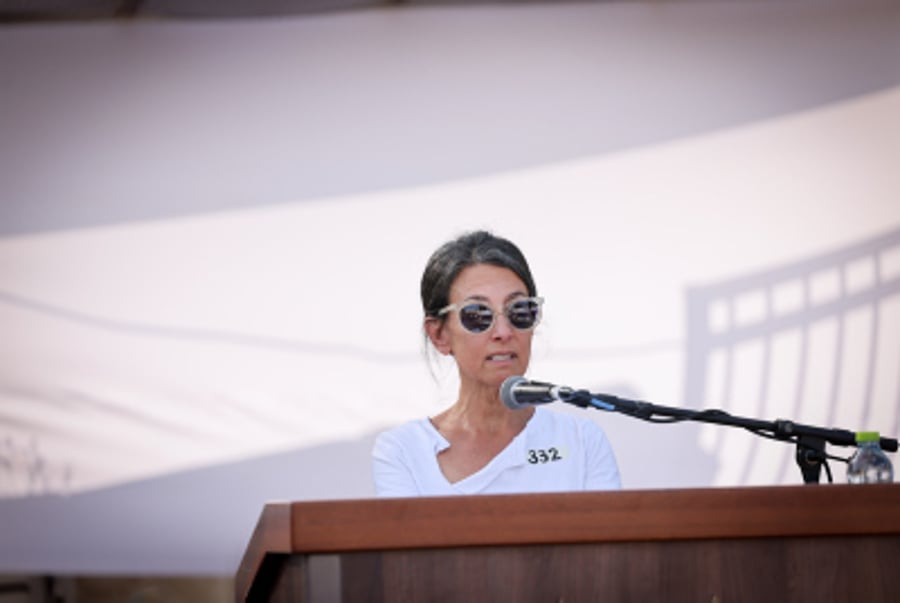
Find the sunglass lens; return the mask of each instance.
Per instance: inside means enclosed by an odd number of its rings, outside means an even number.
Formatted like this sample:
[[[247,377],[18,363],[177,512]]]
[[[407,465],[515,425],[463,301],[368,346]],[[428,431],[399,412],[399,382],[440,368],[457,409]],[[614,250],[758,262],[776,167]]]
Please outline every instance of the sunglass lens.
[[[514,302],[508,306],[507,315],[510,322],[513,326],[519,329],[530,329],[536,324],[539,314],[539,305],[535,300],[521,300]]]
[[[488,306],[481,304],[469,304],[459,310],[460,320],[464,328],[474,333],[478,333],[486,331],[491,325],[493,321],[493,312]]]

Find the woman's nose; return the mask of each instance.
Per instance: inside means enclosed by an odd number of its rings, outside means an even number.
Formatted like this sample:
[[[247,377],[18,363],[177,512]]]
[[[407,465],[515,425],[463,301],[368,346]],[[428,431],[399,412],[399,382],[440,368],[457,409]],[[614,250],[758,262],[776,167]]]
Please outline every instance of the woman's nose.
[[[499,313],[495,318],[491,333],[492,338],[497,339],[503,339],[507,338],[512,334],[513,328],[507,316],[503,313]]]

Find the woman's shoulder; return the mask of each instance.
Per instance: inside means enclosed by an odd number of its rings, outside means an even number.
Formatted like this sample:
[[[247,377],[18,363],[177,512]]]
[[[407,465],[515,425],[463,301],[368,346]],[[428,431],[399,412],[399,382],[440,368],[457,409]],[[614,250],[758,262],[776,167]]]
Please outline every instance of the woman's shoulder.
[[[386,429],[380,432],[377,437],[378,439],[395,440],[419,439],[427,435],[430,430],[434,430],[428,418],[421,418],[412,420]]]
[[[447,445],[444,439],[436,429],[429,418],[420,418],[403,423],[380,432],[376,437],[375,448],[392,447],[397,447],[405,449],[415,449],[420,447],[435,448],[440,448]]]

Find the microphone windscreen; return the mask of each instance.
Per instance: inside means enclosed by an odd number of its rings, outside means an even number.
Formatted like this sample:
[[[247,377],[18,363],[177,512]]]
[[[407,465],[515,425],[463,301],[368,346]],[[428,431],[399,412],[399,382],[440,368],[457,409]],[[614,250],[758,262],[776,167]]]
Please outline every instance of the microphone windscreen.
[[[517,402],[515,398],[514,388],[527,380],[521,376],[510,376],[503,381],[500,390],[500,397],[505,406],[513,410],[518,410],[524,408],[529,405]]]

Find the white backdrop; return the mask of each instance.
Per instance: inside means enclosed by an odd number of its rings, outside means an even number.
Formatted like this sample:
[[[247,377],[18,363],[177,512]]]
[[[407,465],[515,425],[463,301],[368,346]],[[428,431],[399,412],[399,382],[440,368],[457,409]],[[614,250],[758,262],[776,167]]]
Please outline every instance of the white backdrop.
[[[376,11],[281,21],[29,27],[0,29],[3,76],[12,86],[3,120],[2,235],[0,247],[0,511],[0,571],[231,572],[264,500],[372,496],[367,457],[374,433],[401,421],[437,412],[454,400],[453,366],[439,363],[429,372],[420,329],[418,277],[431,250],[464,230],[486,227],[517,242],[527,254],[546,305],[530,376],[680,407],[722,407],[733,413],[897,434],[900,391],[900,203],[900,119],[900,12],[894,5],[839,3],[594,5]],[[654,488],[800,483],[790,447],[734,430],[688,424],[661,426],[597,412],[617,452],[626,488]],[[741,277],[812,265],[836,272],[842,284],[822,298],[878,289],[849,312],[815,315],[816,298],[799,312],[810,319],[765,340],[775,368],[762,377],[759,347],[733,345],[731,372],[722,369],[721,349],[698,350],[687,324],[689,291],[712,289]],[[869,250],[866,259],[823,268],[815,260],[856,245]],[[688,360],[707,366],[705,387],[691,391],[684,382]],[[798,356],[790,337],[801,338],[813,352]],[[160,532],[180,540],[178,556]]]

